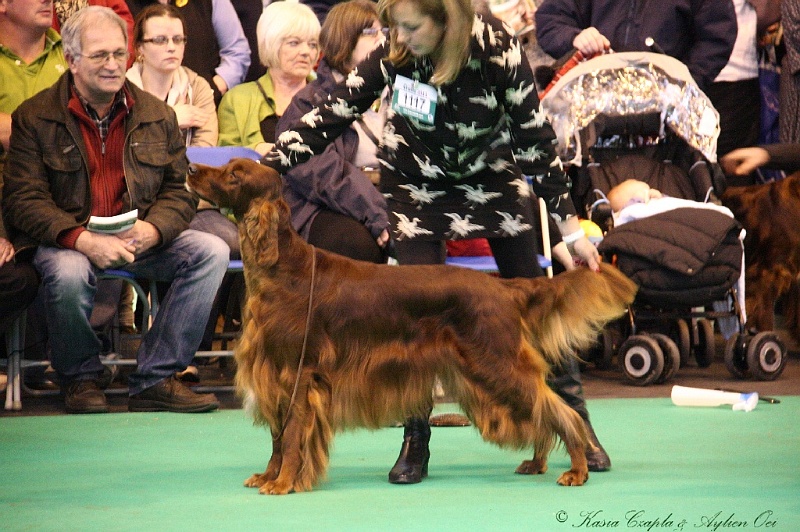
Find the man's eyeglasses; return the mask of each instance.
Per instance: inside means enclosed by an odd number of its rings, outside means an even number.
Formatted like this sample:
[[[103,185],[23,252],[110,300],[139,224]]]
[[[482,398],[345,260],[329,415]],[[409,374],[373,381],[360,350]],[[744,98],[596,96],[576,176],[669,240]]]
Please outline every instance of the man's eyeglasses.
[[[384,37],[388,37],[389,33],[389,28],[385,27],[379,28],[370,27],[362,29],[362,34],[365,35],[374,37],[381,33],[382,33]]]
[[[163,46],[167,44],[171,39],[176,46],[185,45],[187,42],[188,38],[184,36],[177,36],[169,37],[164,35],[160,35],[149,39],[142,39],[142,43],[151,43],[157,46]]]
[[[126,63],[129,56],[128,50],[117,50],[115,51],[100,51],[89,55],[83,54],[79,54],[95,65],[101,65],[107,63],[112,56],[117,63]]]

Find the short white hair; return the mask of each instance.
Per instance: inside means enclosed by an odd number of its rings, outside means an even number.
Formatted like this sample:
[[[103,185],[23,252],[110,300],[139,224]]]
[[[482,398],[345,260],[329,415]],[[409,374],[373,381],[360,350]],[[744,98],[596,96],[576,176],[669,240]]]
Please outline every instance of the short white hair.
[[[318,18],[311,8],[294,0],[273,1],[264,9],[257,23],[257,34],[259,58],[262,64],[268,68],[277,66],[279,62],[278,55],[281,44],[285,38],[291,36],[307,40],[318,40],[321,27]]]

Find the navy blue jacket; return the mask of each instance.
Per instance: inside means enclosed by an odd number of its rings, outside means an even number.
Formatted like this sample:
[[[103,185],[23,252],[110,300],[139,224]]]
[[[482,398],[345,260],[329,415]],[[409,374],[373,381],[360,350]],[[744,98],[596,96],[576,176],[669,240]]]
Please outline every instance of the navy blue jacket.
[[[649,50],[643,42],[650,36],[665,53],[685,63],[701,89],[707,88],[728,61],[735,42],[738,27],[732,0],[545,0],[537,10],[535,16],[538,43],[544,51],[557,59],[571,51],[574,38],[585,28],[594,27],[610,41],[612,49],[616,52]]]

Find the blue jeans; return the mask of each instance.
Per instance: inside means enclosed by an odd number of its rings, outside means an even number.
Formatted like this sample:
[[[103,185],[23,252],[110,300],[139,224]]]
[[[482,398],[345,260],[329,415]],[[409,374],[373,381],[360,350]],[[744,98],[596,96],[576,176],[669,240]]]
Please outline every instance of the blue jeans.
[[[197,212],[190,223],[190,228],[196,230],[212,234],[221,238],[230,247],[230,256],[231,260],[240,259],[240,243],[237,225],[216,209],[204,209]]]
[[[227,268],[230,250],[219,237],[189,229],[183,232],[167,246],[147,251],[130,264],[118,268],[132,273],[137,277],[172,283],[163,298],[153,324],[143,339],[137,354],[138,369],[128,379],[131,396],[186,368],[200,343],[215,295]],[[67,249],[39,246],[34,257],[34,265],[41,275],[51,350],[51,364],[64,383],[75,380],[96,378],[102,370],[99,356],[101,344],[89,322],[95,297],[98,269],[80,252]]]

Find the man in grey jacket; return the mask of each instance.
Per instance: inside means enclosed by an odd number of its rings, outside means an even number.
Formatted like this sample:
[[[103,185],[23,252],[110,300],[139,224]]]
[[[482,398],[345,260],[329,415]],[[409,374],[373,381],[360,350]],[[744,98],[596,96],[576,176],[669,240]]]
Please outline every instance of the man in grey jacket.
[[[174,114],[164,103],[126,82],[127,38],[126,24],[107,7],[88,6],[70,18],[61,30],[69,71],[53,86],[21,104],[12,116],[13,123],[5,174],[4,209],[11,237],[19,255],[30,256],[41,277],[51,348],[51,363],[61,381],[67,413],[97,413],[109,411],[104,394],[96,382],[103,369],[98,356],[102,345],[89,324],[99,271],[108,268],[122,269],[144,278],[171,282],[155,320],[137,352],[138,368],[129,378],[131,411],[203,412],[219,407],[213,394],[196,394],[181,384],[173,375],[187,366],[198,346],[216,293],[227,266],[229,250],[221,238],[187,229],[197,203],[184,186],[187,164],[184,143]],[[114,235],[87,229],[90,217],[108,217],[139,210],[134,225]]]

